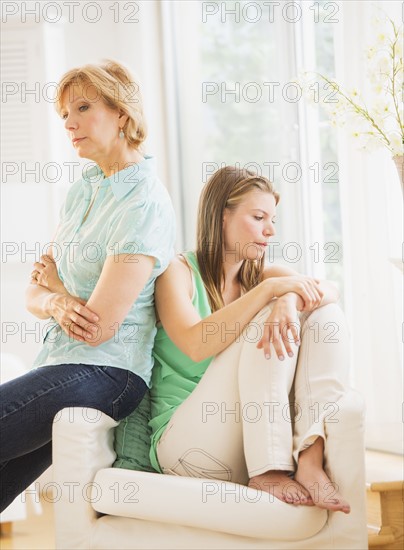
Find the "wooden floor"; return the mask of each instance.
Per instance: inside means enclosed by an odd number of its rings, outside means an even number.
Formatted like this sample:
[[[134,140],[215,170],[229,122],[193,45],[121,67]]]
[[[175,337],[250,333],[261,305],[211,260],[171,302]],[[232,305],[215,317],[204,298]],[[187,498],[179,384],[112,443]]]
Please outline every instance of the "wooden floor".
[[[53,505],[42,500],[41,503],[43,510],[43,515],[36,515],[32,509],[28,508],[28,519],[23,521],[17,521],[12,524],[12,530],[10,535],[2,535],[0,541],[0,550],[55,550],[55,545],[53,511]]]

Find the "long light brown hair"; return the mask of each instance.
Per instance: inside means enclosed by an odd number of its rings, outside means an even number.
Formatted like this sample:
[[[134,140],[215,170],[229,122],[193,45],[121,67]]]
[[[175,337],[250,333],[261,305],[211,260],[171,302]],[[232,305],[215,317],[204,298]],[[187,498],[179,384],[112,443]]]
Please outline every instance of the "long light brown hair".
[[[257,174],[250,170],[230,166],[226,166],[218,170],[208,181],[203,189],[199,202],[197,226],[197,239],[196,254],[202,279],[206,288],[212,312],[224,307],[224,302],[221,289],[224,280],[223,257],[224,244],[223,237],[223,216],[225,208],[232,210],[238,206],[246,194],[255,189],[270,193],[274,196],[277,205],[281,197],[275,190],[273,184],[266,178]],[[263,275],[265,256],[258,260],[244,260],[238,274],[238,280],[244,293],[248,291],[260,283]]]

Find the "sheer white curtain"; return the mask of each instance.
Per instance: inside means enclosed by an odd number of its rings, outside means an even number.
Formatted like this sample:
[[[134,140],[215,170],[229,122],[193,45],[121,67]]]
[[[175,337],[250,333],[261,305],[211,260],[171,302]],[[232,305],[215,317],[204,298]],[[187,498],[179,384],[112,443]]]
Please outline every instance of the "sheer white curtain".
[[[367,406],[367,447],[400,453],[403,449],[402,426],[403,379],[402,374],[402,309],[403,299],[402,272],[388,260],[392,257],[400,258],[403,232],[403,199],[395,167],[387,150],[382,150],[370,153],[358,151],[346,130],[338,130],[338,141],[343,230],[346,297],[345,307],[351,325],[354,374],[354,385],[365,395]],[[366,88],[366,73],[364,49],[375,40],[371,19],[377,12],[375,2],[340,2],[341,23],[336,30],[336,54],[337,80],[351,89],[355,87],[362,90]],[[401,20],[400,2],[382,2],[378,3],[399,25]]]

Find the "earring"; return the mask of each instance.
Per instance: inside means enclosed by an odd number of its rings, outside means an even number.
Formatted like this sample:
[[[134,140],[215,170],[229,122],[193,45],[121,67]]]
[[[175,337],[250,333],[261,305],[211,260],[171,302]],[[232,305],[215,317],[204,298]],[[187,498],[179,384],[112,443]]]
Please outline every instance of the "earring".
[[[119,138],[122,139],[123,139],[125,135],[122,128],[121,127],[119,134]]]

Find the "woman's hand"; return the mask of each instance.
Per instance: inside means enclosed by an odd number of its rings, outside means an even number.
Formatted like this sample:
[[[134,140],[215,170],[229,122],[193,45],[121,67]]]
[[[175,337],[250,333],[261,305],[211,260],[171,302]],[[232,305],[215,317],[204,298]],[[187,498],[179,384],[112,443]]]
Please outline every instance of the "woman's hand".
[[[266,280],[272,285],[272,290],[273,296],[278,298],[286,293],[293,292],[301,296],[304,302],[303,311],[310,311],[320,306],[324,294],[319,285],[320,280],[305,276],[298,275],[300,276],[292,276],[272,277]]]
[[[97,338],[99,330],[98,325],[94,324],[99,320],[98,316],[86,306],[86,301],[78,297],[74,297],[66,293],[55,293],[51,299],[51,310],[52,316],[59,324],[64,332],[70,337],[76,340],[88,342],[88,340],[93,341]]]
[[[264,354],[267,359],[271,358],[270,344],[272,344],[280,360],[284,360],[284,347],[287,353],[292,358],[293,352],[291,345],[292,340],[298,346],[300,342],[299,334],[300,330],[300,324],[298,318],[297,309],[295,303],[291,299],[281,297],[277,299],[270,315],[264,325],[263,335],[257,346],[258,349],[264,348]],[[289,331],[291,332],[292,338],[289,337]]]
[[[39,262],[35,262],[33,265],[33,270],[31,274],[31,283],[40,285],[46,288],[52,292],[63,294],[67,292],[60,278],[59,277],[56,263],[54,259],[51,255],[42,255]]]

